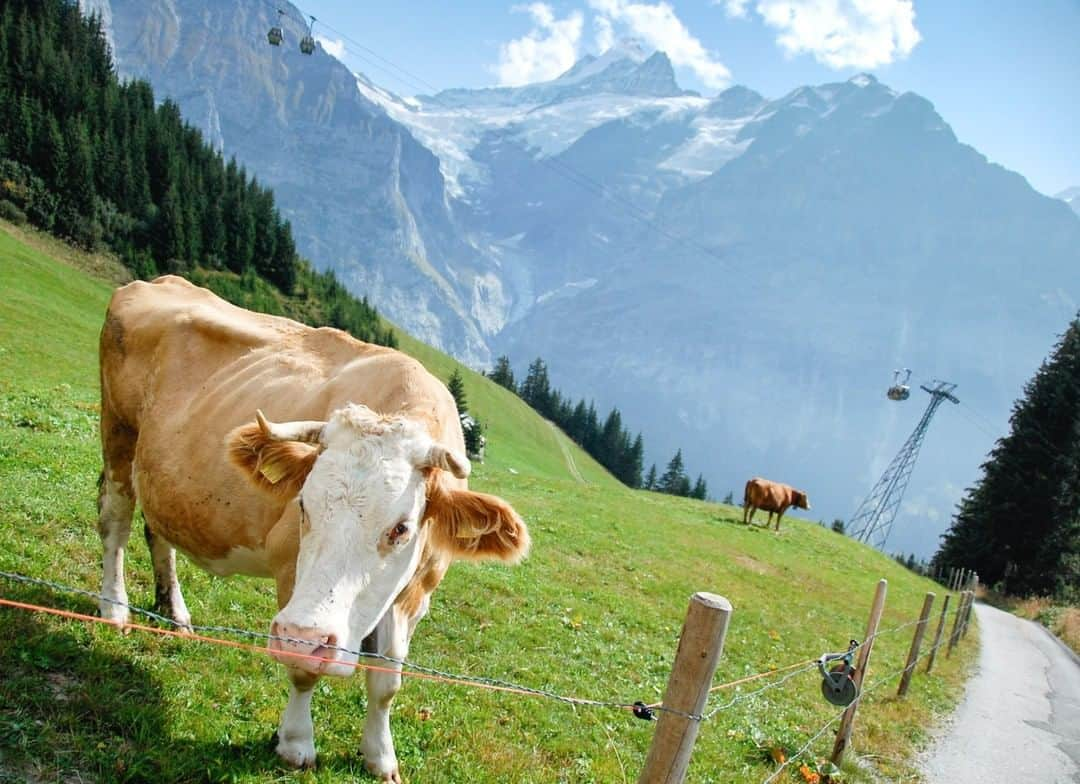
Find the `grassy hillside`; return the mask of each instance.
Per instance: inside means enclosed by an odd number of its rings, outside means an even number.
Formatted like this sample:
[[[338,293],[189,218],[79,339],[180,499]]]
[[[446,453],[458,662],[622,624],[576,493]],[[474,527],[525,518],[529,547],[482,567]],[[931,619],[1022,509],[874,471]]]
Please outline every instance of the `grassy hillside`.
[[[477,468],[472,486],[507,497],[531,524],[534,553],[521,568],[458,564],[440,588],[414,640],[410,659],[439,669],[503,678],[593,699],[658,700],[662,694],[689,595],[698,589],[721,593],[736,607],[717,682],[818,656],[862,635],[874,585],[881,576],[891,581],[883,628],[911,621],[930,585],[886,558],[816,525],[788,518],[781,534],[738,525],[732,508],[623,489],[572,443],[564,443],[588,484],[573,479],[556,435],[514,396],[477,375],[466,375],[469,404],[489,426],[489,462]],[[314,705],[321,768],[305,775],[283,771],[269,745],[287,690],[279,667],[263,656],[67,622],[0,609],[0,782],[32,780],[303,782],[367,781],[357,750],[366,697],[359,681],[322,681]],[[101,579],[94,485],[98,473],[96,336],[111,286],[0,234],[0,567],[96,590]],[[618,711],[575,709],[556,703],[409,680],[395,704],[393,727],[404,774],[414,782],[635,782],[653,727]],[[690,782],[762,782],[775,767],[768,754],[775,747],[797,748],[838,710],[821,700],[817,677],[810,673],[723,712],[701,730]],[[891,684],[864,700],[852,747],[894,778],[911,774],[907,759],[934,717],[955,702],[965,662],[974,653],[974,635],[930,677],[917,676],[908,701],[895,701]],[[179,574],[195,621],[264,630],[275,610],[269,581],[213,578],[182,561]],[[128,555],[129,592],[133,603],[149,607],[154,597],[149,559],[136,531]],[[880,637],[868,681],[901,668],[911,629]],[[0,582],[0,595],[93,613],[91,600]],[[453,360],[405,339],[401,344],[445,380]],[[828,732],[813,748],[824,755],[832,745]],[[853,765],[844,780],[864,780]]]

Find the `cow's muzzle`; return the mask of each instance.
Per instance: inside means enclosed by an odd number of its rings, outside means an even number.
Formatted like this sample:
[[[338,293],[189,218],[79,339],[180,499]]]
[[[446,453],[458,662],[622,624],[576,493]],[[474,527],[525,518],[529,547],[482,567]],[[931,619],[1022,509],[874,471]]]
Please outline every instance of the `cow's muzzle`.
[[[270,631],[271,637],[268,647],[272,656],[281,663],[313,674],[322,675],[345,676],[352,674],[356,657],[338,648],[338,635],[331,631],[314,627],[306,627],[274,620]]]

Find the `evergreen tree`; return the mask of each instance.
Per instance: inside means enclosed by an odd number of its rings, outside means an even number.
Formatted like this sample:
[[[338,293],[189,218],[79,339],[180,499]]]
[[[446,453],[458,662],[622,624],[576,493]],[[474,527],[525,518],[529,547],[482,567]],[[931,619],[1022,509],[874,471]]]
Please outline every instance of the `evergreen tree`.
[[[538,356],[529,367],[526,379],[522,384],[519,394],[524,401],[543,416],[550,418],[551,408],[551,390],[546,363]]]
[[[1080,558],[1080,337],[1080,317],[1074,320],[1024,390],[1024,396],[1014,404],[1009,434],[999,440],[982,467],[982,476],[965,495],[934,562],[974,569],[986,584],[999,584],[1004,591],[1018,595],[1054,593],[1064,596],[1080,592],[1080,573],[1073,566]]]
[[[644,450],[643,439],[640,431],[631,445],[626,456],[624,474],[625,472],[625,483],[632,488],[636,488],[641,487],[643,470]]]
[[[729,505],[734,505],[735,501],[734,500],[734,495],[732,491],[729,491],[724,497],[722,503]]]
[[[701,500],[705,500],[707,493],[707,486],[702,474],[699,475],[690,493],[690,497]]]
[[[680,448],[669,462],[664,473],[658,481],[657,487],[661,492],[674,495],[687,495],[689,488],[689,480],[685,472],[681,450]]]
[[[454,399],[459,413],[465,413],[468,409],[464,385],[464,381],[459,369],[455,368],[447,382],[447,387]]]
[[[488,376],[491,380],[509,390],[516,393],[517,389],[514,376],[509,359],[505,354],[497,358],[494,368]]]
[[[600,436],[598,460],[618,476],[620,472],[622,454],[621,441],[623,434],[621,415],[617,408],[613,408],[606,419]]]
[[[845,527],[846,529],[845,523],[842,519],[836,518],[831,525],[831,530],[842,535],[846,533]]]
[[[657,489],[657,471],[655,463],[650,465],[650,467],[643,484],[643,488],[649,490],[653,490]]]

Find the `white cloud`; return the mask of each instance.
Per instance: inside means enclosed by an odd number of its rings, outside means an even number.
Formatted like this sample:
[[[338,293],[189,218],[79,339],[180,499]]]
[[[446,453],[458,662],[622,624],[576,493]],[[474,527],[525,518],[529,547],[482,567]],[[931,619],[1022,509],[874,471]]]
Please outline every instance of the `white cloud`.
[[[339,60],[344,60],[345,52],[345,43],[343,39],[331,39],[315,34],[315,38],[325,51],[333,57]]]
[[[554,78],[571,67],[577,59],[578,47],[585,19],[580,11],[574,11],[565,18],[557,19],[551,6],[541,2],[535,2],[525,6],[515,6],[513,10],[528,13],[532,18],[534,26],[527,34],[500,46],[498,64],[492,68],[501,85],[515,86]]]
[[[745,18],[748,16],[747,9],[750,0],[713,0],[715,4],[722,4],[727,15],[733,18]]]
[[[730,71],[692,35],[667,2],[646,3],[623,0],[589,0],[589,4],[595,11],[613,21],[628,26],[635,36],[645,41],[654,48],[665,52],[675,65],[689,68],[710,88],[719,88],[729,85],[731,77]]]
[[[766,24],[778,30],[777,43],[790,55],[808,53],[821,63],[836,69],[853,68],[874,68],[907,56],[922,38],[915,26],[915,14],[912,0],[759,0],[754,8]]]
[[[611,20],[604,16],[594,16],[595,40],[595,47],[598,52],[603,53],[610,49],[615,44],[615,34]]]

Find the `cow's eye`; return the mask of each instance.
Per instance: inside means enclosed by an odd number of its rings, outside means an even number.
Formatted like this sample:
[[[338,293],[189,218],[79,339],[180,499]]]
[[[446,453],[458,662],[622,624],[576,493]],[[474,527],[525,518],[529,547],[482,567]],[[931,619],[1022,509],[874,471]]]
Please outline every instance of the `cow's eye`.
[[[390,536],[391,540],[395,540],[403,536],[408,533],[408,525],[404,522],[400,522],[390,531]]]

